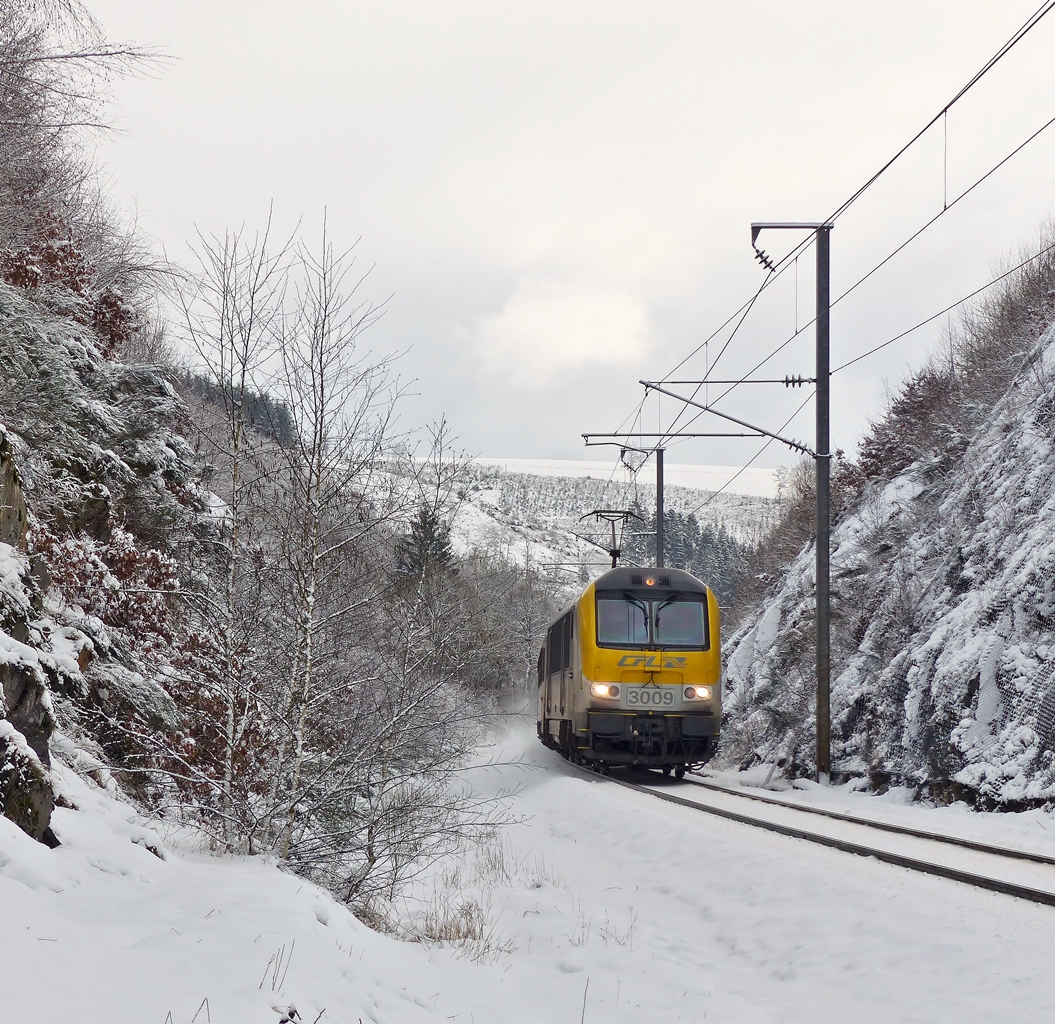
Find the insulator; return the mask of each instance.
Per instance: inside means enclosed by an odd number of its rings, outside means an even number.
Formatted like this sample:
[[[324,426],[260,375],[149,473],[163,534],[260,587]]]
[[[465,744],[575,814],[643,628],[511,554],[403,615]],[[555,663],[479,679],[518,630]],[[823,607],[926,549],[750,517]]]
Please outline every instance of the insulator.
[[[756,246],[754,247],[755,257],[765,268],[771,272],[774,272],[775,266],[767,254]]]

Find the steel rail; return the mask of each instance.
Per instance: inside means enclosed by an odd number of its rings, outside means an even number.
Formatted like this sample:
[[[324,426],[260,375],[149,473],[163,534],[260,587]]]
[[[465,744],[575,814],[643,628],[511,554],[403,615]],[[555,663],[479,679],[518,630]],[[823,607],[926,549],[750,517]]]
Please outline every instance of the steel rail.
[[[1008,858],[1025,860],[1055,866],[1055,858],[1012,848],[999,847],[954,836],[950,836],[858,816],[844,812],[793,803],[774,797],[734,790],[696,778],[690,779],[684,781],[709,790],[806,813],[810,813],[880,830],[946,844],[958,846],[978,852]]]
[[[596,775],[595,778],[668,802],[744,824],[859,856],[867,857],[911,870],[944,878],[1040,904],[1055,906],[1055,893],[973,873],[965,870],[863,845],[857,843],[762,819],[665,793],[609,776]],[[594,775],[590,769],[583,767],[582,772]]]

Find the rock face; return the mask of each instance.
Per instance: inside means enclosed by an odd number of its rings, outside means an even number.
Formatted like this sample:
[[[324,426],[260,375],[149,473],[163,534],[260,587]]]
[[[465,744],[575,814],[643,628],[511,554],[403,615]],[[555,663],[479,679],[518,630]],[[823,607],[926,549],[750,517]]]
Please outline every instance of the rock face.
[[[4,815],[35,839],[53,845],[53,840],[49,825],[54,803],[52,784],[48,770],[9,721],[0,721],[0,799]]]
[[[14,286],[0,276],[0,367],[18,367],[19,373],[0,374],[0,587],[0,810],[32,835],[46,840],[51,806],[49,740],[55,747],[55,717],[75,724],[78,732],[115,762],[139,752],[139,739],[155,728],[172,735],[181,721],[160,669],[171,655],[167,595],[179,589],[177,552],[188,551],[214,531],[198,490],[197,455],[181,434],[186,410],[166,371],[155,366],[116,359],[112,331],[101,338],[82,292],[63,282]]]
[[[49,821],[55,803],[48,769],[50,764],[48,741],[54,727],[45,672],[39,653],[30,646],[33,582],[27,579],[29,562],[20,552],[24,549],[27,523],[27,511],[22,489],[5,431],[0,426],[0,698],[0,803],[4,814],[37,840],[50,841]]]
[[[0,425],[0,541],[20,550],[24,549],[27,524],[27,511],[20,479],[14,464],[6,430]]]

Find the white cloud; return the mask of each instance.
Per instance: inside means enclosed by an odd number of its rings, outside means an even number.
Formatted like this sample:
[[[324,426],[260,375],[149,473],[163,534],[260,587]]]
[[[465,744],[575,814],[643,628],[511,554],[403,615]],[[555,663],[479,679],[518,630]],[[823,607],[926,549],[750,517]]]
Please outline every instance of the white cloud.
[[[368,337],[374,351],[406,351],[400,371],[421,383],[415,417],[447,416],[471,451],[578,457],[581,429],[614,426],[640,401],[639,377],[662,375],[696,347],[757,289],[762,272],[750,253],[748,224],[757,220],[811,221],[831,211],[927,120],[1036,7],[1036,0],[889,0],[885,5],[769,0],[671,0],[667,3],[541,0],[357,3],[329,0],[297,5],[271,0],[184,0],[179,4],[88,0],[112,38],[155,43],[178,59],[159,76],[114,82],[123,131],[98,138],[99,159],[110,165],[118,197],[135,197],[141,226],[161,237],[174,259],[189,259],[181,240],[230,227],[256,231],[273,198],[279,223],[292,225],[302,211],[307,238],[316,238],[323,206],[337,247],[361,235],[360,267],[376,266],[362,295],[392,301]],[[849,286],[984,172],[1045,122],[1055,101],[1055,19],[1046,19],[853,208],[833,233],[832,292]],[[832,363],[855,357],[990,279],[991,260],[1018,247],[1055,203],[1055,132],[1043,134],[832,312]],[[833,439],[847,449],[883,406],[882,378],[897,380],[942,337],[938,321],[833,379]],[[739,378],[782,341],[813,305],[811,258],[800,263],[801,283],[784,278],[760,298],[720,364],[721,377]],[[758,388],[740,393],[745,419],[782,423],[801,399]],[[809,331],[765,369],[774,376],[807,372],[813,361]],[[716,454],[717,441],[687,443],[684,459],[706,463],[750,457],[740,440]],[[547,381],[538,402],[509,402],[508,389],[491,387],[496,371],[526,388]],[[719,349],[721,334],[678,373],[696,378]],[[761,244],[778,256],[794,243],[791,235],[775,234]],[[761,457],[766,466],[793,457],[774,444]]]
[[[653,345],[647,310],[639,300],[626,294],[592,288],[581,288],[554,281],[522,281],[498,313],[480,317],[476,324],[475,343],[482,367],[488,372],[509,377],[513,383],[533,387],[549,382],[560,372],[595,364],[624,365],[640,359]]]

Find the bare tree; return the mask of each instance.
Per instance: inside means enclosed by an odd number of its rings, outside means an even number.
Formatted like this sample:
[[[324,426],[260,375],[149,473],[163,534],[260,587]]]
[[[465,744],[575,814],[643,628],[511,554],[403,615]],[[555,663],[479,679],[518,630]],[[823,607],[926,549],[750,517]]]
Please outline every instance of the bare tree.
[[[336,254],[325,235],[317,252],[301,244],[269,250],[267,234],[245,243],[239,235],[201,241],[201,283],[183,297],[184,321],[209,380],[189,379],[200,391],[200,448],[219,468],[209,485],[224,499],[214,545],[208,545],[193,603],[200,638],[185,674],[200,681],[189,705],[198,718],[202,750],[214,749],[214,759],[183,754],[169,759],[206,819],[220,822],[216,835],[229,846],[271,850],[361,908],[394,895],[401,883],[429,858],[492,826],[501,814],[457,785],[457,772],[470,753],[481,723],[497,708],[496,689],[520,671],[521,651],[512,652],[506,618],[510,596],[524,574],[499,560],[457,554],[449,531],[463,494],[464,460],[456,455],[443,422],[431,433],[426,458],[415,458],[393,422],[401,387],[390,362],[363,349],[362,334],[377,319],[381,308],[360,298],[363,282],[350,253]]]
[[[391,899],[402,882],[427,860],[490,828],[502,815],[493,803],[475,801],[457,782],[457,773],[479,737],[479,727],[494,712],[493,690],[473,684],[488,674],[494,649],[493,604],[447,541],[451,516],[459,501],[457,486],[463,463],[452,451],[444,424],[433,429],[426,458],[388,462],[398,472],[383,506],[374,508],[375,521],[384,528],[371,534],[367,552],[352,546],[343,552],[337,577],[325,589],[362,596],[352,615],[346,597],[339,628],[320,632],[321,650],[306,729],[300,806],[287,855],[300,867],[326,880],[346,900],[368,911],[378,899]]]
[[[321,250],[316,254],[302,244],[298,248],[301,279],[294,306],[280,327],[278,389],[296,424],[296,440],[282,451],[282,498],[275,507],[292,637],[288,691],[288,735],[283,735],[277,753],[276,780],[282,779],[287,757],[291,760],[285,798],[286,820],[280,845],[281,855],[287,857],[305,793],[303,774],[308,748],[308,723],[322,679],[334,680],[332,669],[342,657],[332,642],[341,623],[368,604],[377,585],[332,591],[350,556],[396,512],[385,485],[395,456],[391,423],[399,388],[386,361],[373,362],[362,353],[357,339],[380,315],[380,308],[357,297],[363,278],[354,278],[355,265],[350,253],[335,254],[324,227]],[[336,686],[352,685],[338,670]]]
[[[95,174],[83,151],[84,134],[106,129],[107,84],[115,78],[157,66],[162,58],[147,48],[109,42],[84,6],[75,0],[9,0],[0,6],[0,242],[21,246],[37,235],[49,219],[58,218],[68,223],[98,206]]]
[[[265,366],[281,322],[291,254],[289,241],[271,248],[272,226],[270,215],[263,234],[249,239],[239,231],[220,238],[199,236],[197,278],[178,292],[184,331],[213,387],[200,404],[195,440],[204,456],[221,470],[209,480],[225,504],[218,525],[222,585],[199,587],[190,592],[205,629],[201,665],[213,662],[207,670],[224,706],[219,779],[221,829],[226,840],[239,832],[235,816],[244,824],[253,817],[245,801],[236,813],[234,785],[241,757],[240,748],[262,695],[260,690],[266,623],[263,580],[267,577],[258,555],[263,540],[259,527],[259,509],[267,483],[267,468],[276,444],[270,424],[253,422],[251,403],[266,386]],[[218,407],[221,416],[210,416]]]

